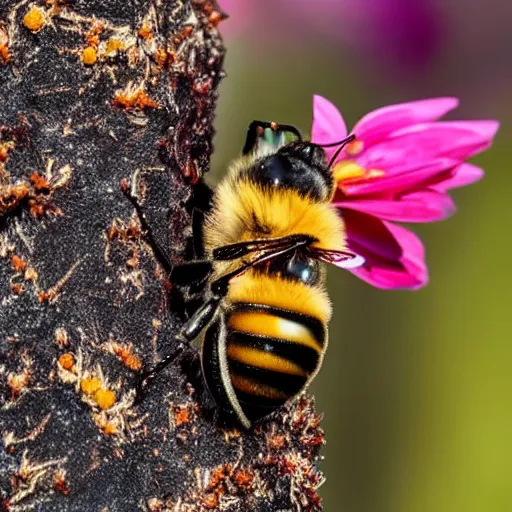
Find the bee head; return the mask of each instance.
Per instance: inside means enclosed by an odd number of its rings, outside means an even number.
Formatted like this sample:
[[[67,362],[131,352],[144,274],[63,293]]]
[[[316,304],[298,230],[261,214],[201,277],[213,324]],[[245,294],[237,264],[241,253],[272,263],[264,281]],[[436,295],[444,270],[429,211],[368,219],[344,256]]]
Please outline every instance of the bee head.
[[[295,141],[281,147],[277,152],[257,160],[248,170],[249,178],[267,187],[279,189],[290,189],[298,191],[303,196],[307,196],[314,200],[321,202],[329,200],[332,194],[334,184],[332,176],[327,164],[325,152],[322,147],[307,141]]]

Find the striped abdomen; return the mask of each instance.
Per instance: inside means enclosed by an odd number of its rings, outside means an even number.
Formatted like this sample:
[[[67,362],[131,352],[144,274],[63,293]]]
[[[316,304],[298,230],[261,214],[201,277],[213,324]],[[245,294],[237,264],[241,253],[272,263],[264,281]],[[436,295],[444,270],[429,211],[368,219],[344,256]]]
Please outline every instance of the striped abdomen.
[[[226,356],[231,383],[241,406],[273,408],[278,407],[299,393],[314,375],[321,362],[326,343],[326,329],[321,321],[309,315],[269,305],[238,302],[233,304],[226,322]]]

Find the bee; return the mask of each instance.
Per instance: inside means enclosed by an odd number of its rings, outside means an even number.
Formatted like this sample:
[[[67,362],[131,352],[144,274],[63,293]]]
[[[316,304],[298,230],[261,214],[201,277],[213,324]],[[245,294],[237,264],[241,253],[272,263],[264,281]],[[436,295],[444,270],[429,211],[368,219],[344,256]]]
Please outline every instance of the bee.
[[[362,265],[363,259],[347,250],[343,221],[331,202],[336,187],[330,167],[342,148],[354,139],[353,135],[335,143],[321,146],[305,140],[294,126],[255,121],[249,127],[242,155],[231,164],[227,174],[213,192],[212,206],[202,224],[202,258],[173,267],[167,261],[163,252],[155,243],[135,196],[127,194],[136,209],[157,258],[174,285],[184,287],[202,285],[203,302],[170,343],[174,350],[141,375],[137,388],[138,397],[157,375],[197,339],[201,340],[200,361],[206,385],[220,408],[233,412],[244,427],[249,428],[253,422],[267,415],[302,392],[310,383],[320,368],[328,342],[328,325],[331,315],[331,306],[325,287],[325,262],[348,268]],[[324,147],[339,146],[328,163]]]

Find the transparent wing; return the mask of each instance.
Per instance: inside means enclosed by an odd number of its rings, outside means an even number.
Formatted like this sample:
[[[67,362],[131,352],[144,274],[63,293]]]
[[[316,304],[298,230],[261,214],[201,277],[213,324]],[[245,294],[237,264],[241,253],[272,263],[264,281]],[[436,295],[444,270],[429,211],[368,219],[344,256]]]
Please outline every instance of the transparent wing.
[[[325,249],[314,247],[308,247],[307,252],[312,258],[344,268],[348,269],[360,267],[364,264],[365,260],[362,256],[356,254],[349,251],[333,250]]]
[[[277,252],[290,247],[301,247],[316,242],[315,238],[308,235],[295,234],[282,237],[248,241],[244,242],[236,243],[220,247],[213,250],[213,259],[217,261],[227,261],[241,258],[246,255],[252,253],[270,253]]]

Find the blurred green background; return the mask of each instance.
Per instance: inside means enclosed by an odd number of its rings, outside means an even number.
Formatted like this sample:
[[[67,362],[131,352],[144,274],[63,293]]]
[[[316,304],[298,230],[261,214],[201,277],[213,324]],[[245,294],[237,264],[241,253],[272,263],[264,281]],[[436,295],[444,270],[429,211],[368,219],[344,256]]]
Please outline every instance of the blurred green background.
[[[459,209],[455,216],[440,223],[411,226],[425,242],[431,282],[422,291],[381,291],[336,268],[329,272],[329,287],[335,311],[330,333],[330,344],[323,368],[312,387],[319,411],[323,411],[327,443],[322,467],[328,479],[321,490],[326,511],[375,512],[512,512],[512,313],[512,213],[512,4],[499,0],[456,2],[365,0],[295,0],[219,0],[232,17],[221,26],[227,47],[226,78],[222,83],[216,122],[215,151],[209,183],[218,181],[230,160],[239,154],[249,121],[259,119],[295,124],[305,133],[310,131],[312,94],[320,93],[338,105],[350,127],[366,112],[386,104],[444,95],[459,96],[462,105],[448,118],[459,119],[498,118],[502,124],[493,148],[473,160],[487,171],[482,182],[452,192]]]

